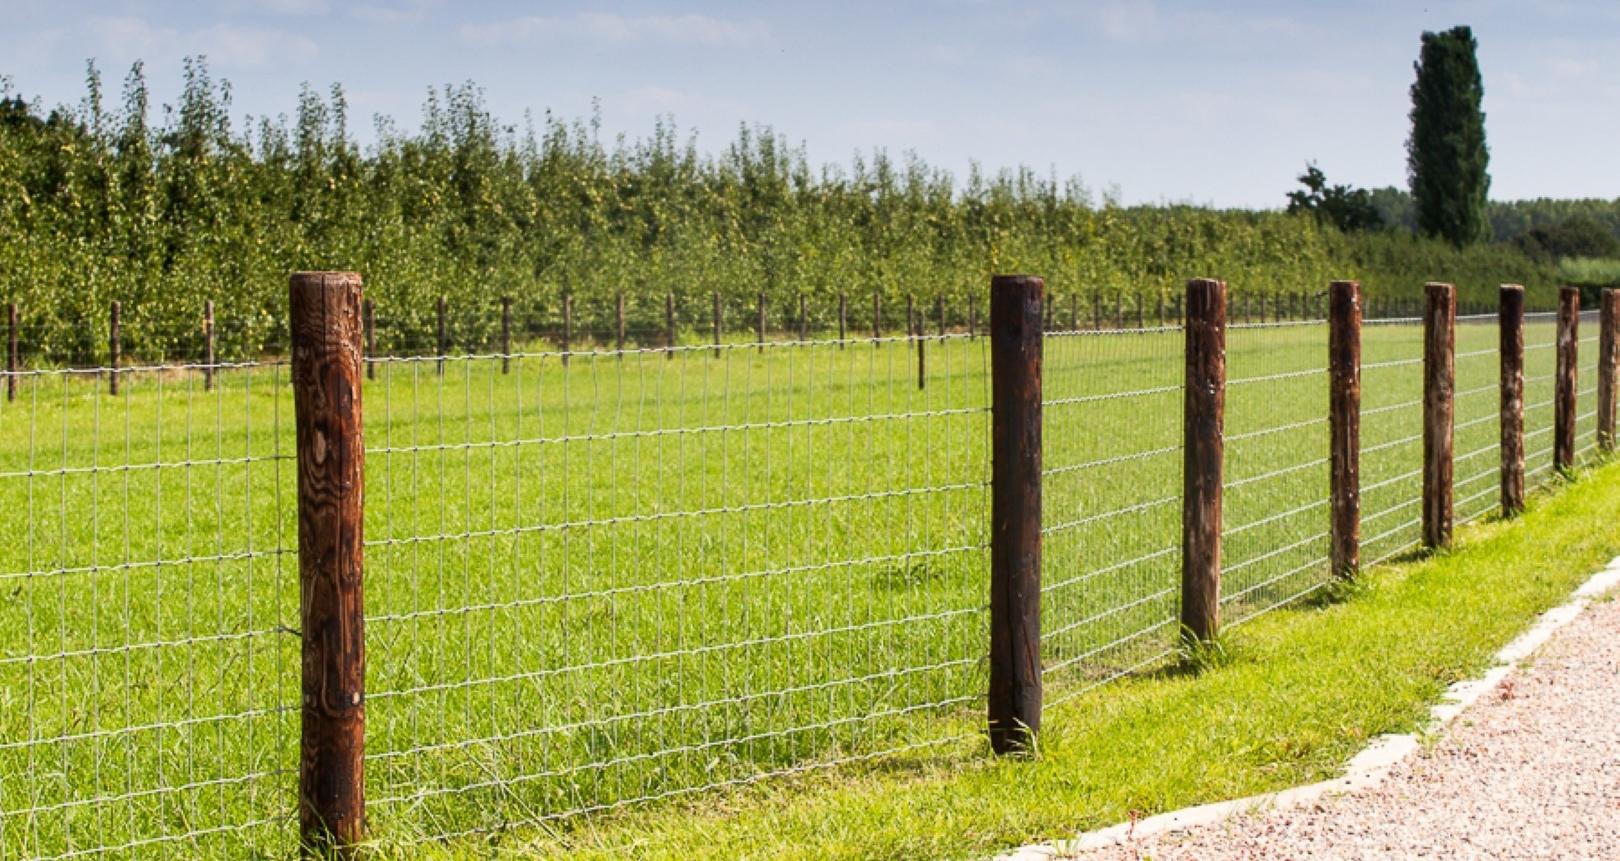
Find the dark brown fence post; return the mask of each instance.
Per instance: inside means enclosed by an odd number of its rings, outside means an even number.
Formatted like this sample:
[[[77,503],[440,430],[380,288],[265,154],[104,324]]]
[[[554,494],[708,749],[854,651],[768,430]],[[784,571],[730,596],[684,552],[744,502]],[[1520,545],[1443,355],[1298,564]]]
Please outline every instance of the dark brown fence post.
[[[926,384],[926,368],[925,364],[926,344],[926,338],[923,320],[919,318],[915,332],[916,342],[918,373],[918,390],[924,389]]]
[[[798,297],[798,333],[800,342],[805,342],[809,340],[809,329],[808,324],[807,301],[805,295],[801,292]]]
[[[999,754],[1027,750],[1039,729],[1042,704],[1042,680],[1040,654],[1042,400],[1041,379],[1044,281],[1035,276],[995,276],[991,282],[990,319],[992,381],[992,469],[990,643],[988,726],[992,749]]]
[[[571,352],[573,321],[573,304],[571,294],[564,294],[562,301],[563,328],[561,346],[561,364],[565,367],[569,366]]]
[[[840,350],[845,349],[847,338],[847,295],[841,292],[838,299],[838,337]]]
[[[713,356],[718,359],[721,355],[722,331],[722,299],[718,290],[712,293],[712,302],[713,308],[712,313],[713,343]]]
[[[1566,473],[1574,468],[1575,451],[1578,368],[1578,329],[1580,309],[1580,293],[1577,287],[1560,288],[1557,324],[1557,364],[1555,381],[1554,414],[1554,468]]]
[[[212,391],[213,385],[215,358],[214,305],[212,300],[205,300],[203,319],[203,363],[204,391]]]
[[[1425,286],[1424,338],[1424,391],[1422,536],[1424,545],[1430,548],[1444,547],[1450,543],[1453,521],[1453,403],[1455,380],[1455,289],[1452,284],[1430,283]]]
[[[1332,524],[1332,571],[1341,578],[1353,578],[1359,570],[1360,509],[1359,503],[1360,403],[1360,344],[1361,324],[1360,285],[1355,281],[1337,281],[1330,284],[1329,309],[1330,426]]]
[[[375,379],[376,371],[376,339],[374,305],[371,299],[364,299],[362,305],[363,320],[364,354],[370,361],[365,362],[367,379]]]
[[[764,291],[760,291],[757,298],[757,336],[758,352],[763,353],[766,339],[766,295]]]
[[[1597,390],[1597,425],[1596,440],[1600,451],[1611,452],[1614,448],[1616,413],[1616,390],[1617,376],[1620,372],[1620,358],[1616,352],[1616,328],[1620,321],[1620,291],[1607,289],[1602,292],[1600,307],[1600,324]]]
[[[906,334],[914,339],[917,331],[918,331],[914,295],[908,293],[906,305]]]
[[[110,305],[109,332],[109,393],[115,396],[119,393],[120,383],[119,376],[119,369],[121,362],[121,303],[115,299]]]
[[[1501,442],[1501,499],[1503,515],[1510,518],[1524,511],[1525,481],[1524,404],[1524,287],[1513,284],[1503,284],[1499,292],[1499,326],[1501,374],[1500,424]]]
[[[618,358],[622,362],[626,339],[625,304],[624,295],[619,291],[616,295],[616,350]]]
[[[666,360],[674,360],[674,349],[677,344],[677,335],[675,313],[675,302],[673,293],[666,293],[665,311],[667,339]]]
[[[509,374],[512,349],[511,344],[511,309],[512,301],[510,296],[502,296],[500,300],[500,349],[502,360],[502,374]]]
[[[441,294],[437,300],[437,354],[436,369],[438,374],[442,376],[445,368],[445,358],[448,352],[447,305],[447,299]]]
[[[298,553],[301,588],[302,682],[299,815],[304,851],[307,857],[348,856],[351,847],[363,840],[365,821],[363,765],[365,649],[363,595],[363,470],[361,278],[357,273],[296,273],[290,278],[291,374],[295,410],[298,505]]]
[[[1196,643],[1212,641],[1218,633],[1220,601],[1224,407],[1227,286],[1223,280],[1197,279],[1188,282],[1185,350],[1183,561],[1181,600],[1181,620],[1183,641]]]
[[[18,375],[20,371],[19,340],[19,313],[17,303],[8,303],[8,320],[7,383],[7,401],[15,401],[18,385]]]
[[[877,339],[881,338],[881,294],[874,291],[873,301],[872,336],[874,340],[874,346],[877,346]]]

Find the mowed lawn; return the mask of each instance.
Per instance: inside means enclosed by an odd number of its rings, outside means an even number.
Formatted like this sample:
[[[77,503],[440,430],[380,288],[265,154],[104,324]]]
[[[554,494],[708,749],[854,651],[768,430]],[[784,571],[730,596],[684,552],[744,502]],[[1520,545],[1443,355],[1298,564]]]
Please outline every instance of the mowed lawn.
[[[449,839],[451,849],[538,824],[564,832],[708,791],[905,750],[913,757],[979,747],[987,635],[990,398],[988,340],[952,335],[923,341],[925,388],[918,389],[918,345],[903,339],[592,354],[489,357],[380,361],[364,389],[366,449],[367,771],[371,831],[386,846]],[[22,377],[18,400],[0,406],[0,858],[285,857],[295,838],[299,654],[293,418],[286,365],[266,361],[222,370],[210,392],[194,368],[127,372],[116,398],[94,374],[43,372]],[[1182,334],[1175,330],[1052,334],[1044,344],[1044,645],[1051,702],[1163,661],[1173,644],[1179,565]],[[1326,331],[1322,324],[1282,324],[1228,332],[1225,616],[1234,623],[1309,595],[1327,584]],[[1369,562],[1401,552],[1416,541],[1422,329],[1409,321],[1367,325],[1363,337],[1363,555]],[[1483,516],[1497,506],[1497,334],[1494,318],[1458,324],[1456,468],[1459,519]],[[1527,328],[1527,425],[1533,482],[1550,475],[1553,336],[1550,318],[1535,315]],[[1593,325],[1582,343],[1581,448],[1592,448]]]

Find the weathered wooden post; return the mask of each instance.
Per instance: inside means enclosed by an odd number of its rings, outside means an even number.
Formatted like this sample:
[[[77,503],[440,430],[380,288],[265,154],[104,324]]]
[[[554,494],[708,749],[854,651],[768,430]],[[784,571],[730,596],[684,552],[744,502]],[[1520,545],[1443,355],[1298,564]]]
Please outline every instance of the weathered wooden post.
[[[1598,447],[1605,452],[1613,452],[1615,432],[1617,375],[1620,371],[1620,358],[1616,352],[1616,327],[1620,322],[1620,290],[1605,289],[1602,294],[1600,308],[1600,325],[1597,390],[1597,424],[1596,439]]]
[[[294,273],[290,281],[291,373],[295,413],[298,538],[302,654],[299,816],[304,854],[308,857],[349,857],[364,835],[365,822],[363,769],[365,649],[363,593],[363,467],[361,278],[355,273]]]
[[[1360,512],[1359,486],[1360,420],[1360,337],[1361,323],[1360,284],[1355,281],[1337,281],[1330,285],[1329,300],[1330,438],[1332,523],[1332,572],[1342,578],[1353,578],[1359,571]]]
[[[502,360],[501,366],[503,375],[509,374],[512,349],[511,342],[511,311],[512,299],[508,296],[502,296],[500,300],[500,349]]]
[[[437,300],[437,353],[436,370],[438,375],[442,376],[444,372],[448,350],[447,309],[447,301],[445,296],[440,295]]]
[[[214,304],[212,300],[205,300],[203,318],[203,356],[204,390],[209,392],[213,387],[215,364],[215,340],[214,317]]]
[[[995,276],[991,282],[990,315],[992,390],[992,469],[990,641],[988,727],[992,749],[999,754],[1029,750],[1041,723],[1042,681],[1040,654],[1042,401],[1041,384],[1044,281],[1035,276]]]
[[[374,303],[368,298],[363,300],[362,306],[363,320],[364,355],[369,360],[365,362],[367,379],[374,380],[376,373],[376,357],[377,359]]]
[[[1560,472],[1567,473],[1574,468],[1575,452],[1578,368],[1578,329],[1580,309],[1580,293],[1578,288],[1565,287],[1560,289],[1557,323],[1557,362],[1555,382],[1554,413],[1554,468]]]
[[[872,322],[872,337],[874,340],[874,346],[880,346],[879,340],[881,337],[881,294],[875,291],[873,295],[872,306],[873,313]]]
[[[1525,500],[1524,373],[1524,287],[1514,284],[1503,284],[1499,292],[1499,334],[1500,368],[1501,500],[1503,515],[1511,518],[1523,512]]]
[[[840,292],[838,302],[838,337],[840,350],[845,349],[847,340],[847,327],[848,321],[847,310],[847,294]]]
[[[807,301],[805,295],[801,292],[798,297],[798,335],[800,343],[809,341],[809,331],[807,305]]]
[[[19,338],[19,312],[17,303],[8,303],[8,339],[7,362],[7,401],[15,401],[18,387],[18,375],[20,371]]]
[[[665,352],[666,360],[674,360],[674,350],[677,344],[677,334],[675,312],[675,301],[673,293],[666,293],[665,311],[666,323],[666,340],[667,348]]]
[[[1430,283],[1425,286],[1426,301],[1424,319],[1424,392],[1422,533],[1424,546],[1432,549],[1449,545],[1453,523],[1453,420],[1455,377],[1455,288],[1452,284]]]
[[[121,302],[115,300],[110,303],[109,320],[109,393],[115,396],[119,393],[120,383],[120,378],[119,370],[121,362]]]
[[[918,329],[915,308],[914,294],[907,293],[906,306],[906,334],[914,340]]]
[[[1181,611],[1182,638],[1190,645],[1214,640],[1219,630],[1224,429],[1225,357],[1227,286],[1223,280],[1195,279],[1187,283],[1185,334],[1184,478]]]
[[[926,340],[923,321],[919,318],[915,332],[918,370],[918,390],[924,390],[926,383],[926,370],[925,366]]]

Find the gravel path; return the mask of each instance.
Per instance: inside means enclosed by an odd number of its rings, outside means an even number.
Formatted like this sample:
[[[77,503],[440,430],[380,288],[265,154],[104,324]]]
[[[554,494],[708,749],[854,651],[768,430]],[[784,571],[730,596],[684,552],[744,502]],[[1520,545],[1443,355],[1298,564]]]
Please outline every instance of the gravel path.
[[[1488,692],[1446,730],[1443,740],[1394,767],[1378,788],[1327,797],[1305,807],[1247,813],[1220,823],[1119,846],[1057,856],[1088,861],[1220,861],[1227,859],[1514,859],[1620,859],[1620,600],[1600,598],[1497,689]]]

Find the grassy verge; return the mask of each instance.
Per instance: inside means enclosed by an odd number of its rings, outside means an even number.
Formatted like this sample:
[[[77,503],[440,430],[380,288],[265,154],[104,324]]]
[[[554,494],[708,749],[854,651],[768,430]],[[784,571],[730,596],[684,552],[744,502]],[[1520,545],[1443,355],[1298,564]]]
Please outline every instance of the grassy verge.
[[[683,858],[974,858],[1029,841],[1204,802],[1262,792],[1329,777],[1373,735],[1414,730],[1447,684],[1478,672],[1492,653],[1620,550],[1611,520],[1620,503],[1620,463],[1594,469],[1556,495],[1540,497],[1523,519],[1465,528],[1453,552],[1380,567],[1343,601],[1273,613],[1231,632],[1228,658],[1196,675],[1168,672],[1126,680],[1048,713],[1040,754],[1034,761],[990,763],[979,748],[837,775],[766,787],[674,811],[650,812],[599,822],[590,831],[456,848],[457,857]]]

